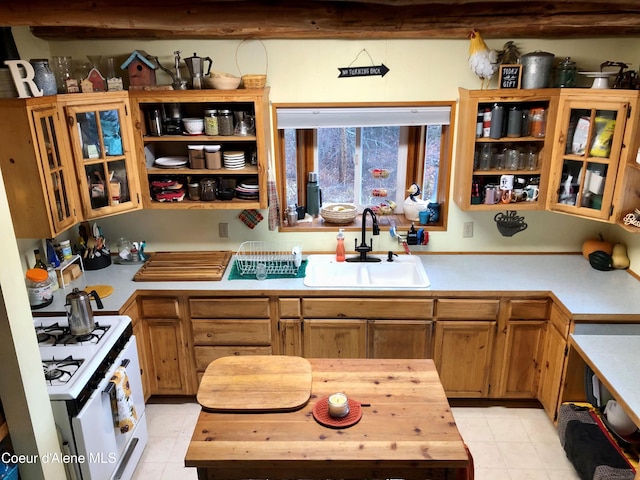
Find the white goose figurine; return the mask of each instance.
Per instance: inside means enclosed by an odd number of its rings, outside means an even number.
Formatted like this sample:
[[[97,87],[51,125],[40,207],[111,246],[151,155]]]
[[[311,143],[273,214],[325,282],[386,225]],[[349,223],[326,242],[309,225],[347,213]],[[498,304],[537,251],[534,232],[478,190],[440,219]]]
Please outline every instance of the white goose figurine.
[[[418,184],[413,183],[407,191],[409,195],[405,200],[403,206],[404,216],[410,221],[419,221],[419,212],[427,209],[428,203],[420,198],[421,190]]]

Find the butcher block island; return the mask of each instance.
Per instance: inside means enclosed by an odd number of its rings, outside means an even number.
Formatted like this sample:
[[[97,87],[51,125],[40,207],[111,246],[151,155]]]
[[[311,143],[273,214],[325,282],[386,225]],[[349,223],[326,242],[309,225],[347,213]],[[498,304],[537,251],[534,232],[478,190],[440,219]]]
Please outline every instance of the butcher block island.
[[[469,466],[469,459],[432,359],[407,360],[367,359],[308,359],[312,377],[310,398],[307,403],[292,411],[209,412],[203,409],[198,419],[185,459],[186,467],[197,467],[199,479],[320,479],[333,478],[362,479],[370,478],[437,479],[455,479],[458,472]],[[361,417],[352,422],[328,425],[318,419],[318,407],[331,395],[339,392],[346,394],[352,407],[361,410]],[[252,356],[244,356],[245,368],[249,372],[252,367]],[[210,369],[201,382],[201,389],[210,383],[206,377]],[[242,365],[236,364],[241,372]]]

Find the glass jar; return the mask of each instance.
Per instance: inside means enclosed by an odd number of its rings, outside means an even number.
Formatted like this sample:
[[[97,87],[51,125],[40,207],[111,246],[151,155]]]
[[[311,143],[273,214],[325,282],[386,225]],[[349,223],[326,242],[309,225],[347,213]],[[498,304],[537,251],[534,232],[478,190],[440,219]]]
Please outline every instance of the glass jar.
[[[204,110],[204,118],[205,134],[211,136],[218,135],[219,133],[218,119],[217,114],[217,110]]]
[[[577,71],[576,62],[571,61],[570,57],[566,57],[558,66],[556,73],[556,87],[565,88],[575,87],[576,85]]]
[[[233,135],[234,131],[233,118],[231,110],[219,110],[218,121],[219,135],[225,136],[229,136]]]
[[[37,87],[42,90],[44,96],[52,95],[56,95],[58,92],[55,76],[49,65],[48,59],[31,59],[30,62],[34,70],[34,81]]]
[[[539,108],[534,108],[530,110],[530,135],[534,137],[544,137],[546,130],[546,110],[541,107]]]
[[[32,309],[45,307],[53,302],[52,284],[47,271],[39,268],[28,269],[26,273],[26,283],[29,301]]]
[[[216,196],[215,192],[216,188],[216,184],[215,180],[211,179],[202,179],[200,182],[201,193],[200,194],[200,199],[203,201],[211,201],[215,200]]]

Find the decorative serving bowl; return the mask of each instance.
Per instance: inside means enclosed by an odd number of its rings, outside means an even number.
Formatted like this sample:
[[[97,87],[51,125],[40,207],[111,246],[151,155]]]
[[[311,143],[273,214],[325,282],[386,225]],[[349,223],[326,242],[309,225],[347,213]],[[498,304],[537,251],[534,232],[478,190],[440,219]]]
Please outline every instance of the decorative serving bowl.
[[[341,224],[347,224],[352,223],[358,214],[356,206],[352,204],[340,203],[335,204],[330,204],[322,207],[320,214],[326,223]]]
[[[204,83],[206,88],[211,88],[221,90],[230,90],[237,89],[242,81],[241,77],[237,77],[233,75],[227,73],[221,72],[211,72],[209,77],[204,77]]]

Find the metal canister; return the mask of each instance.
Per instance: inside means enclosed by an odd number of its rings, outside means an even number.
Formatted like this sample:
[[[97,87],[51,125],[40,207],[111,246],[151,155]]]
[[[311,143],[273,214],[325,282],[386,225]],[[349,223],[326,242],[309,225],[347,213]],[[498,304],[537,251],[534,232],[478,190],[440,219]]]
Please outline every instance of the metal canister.
[[[554,54],[540,51],[536,51],[531,53],[526,54],[521,57],[521,61],[523,68],[522,89],[529,89],[548,88],[551,84],[551,76],[554,58]]]

